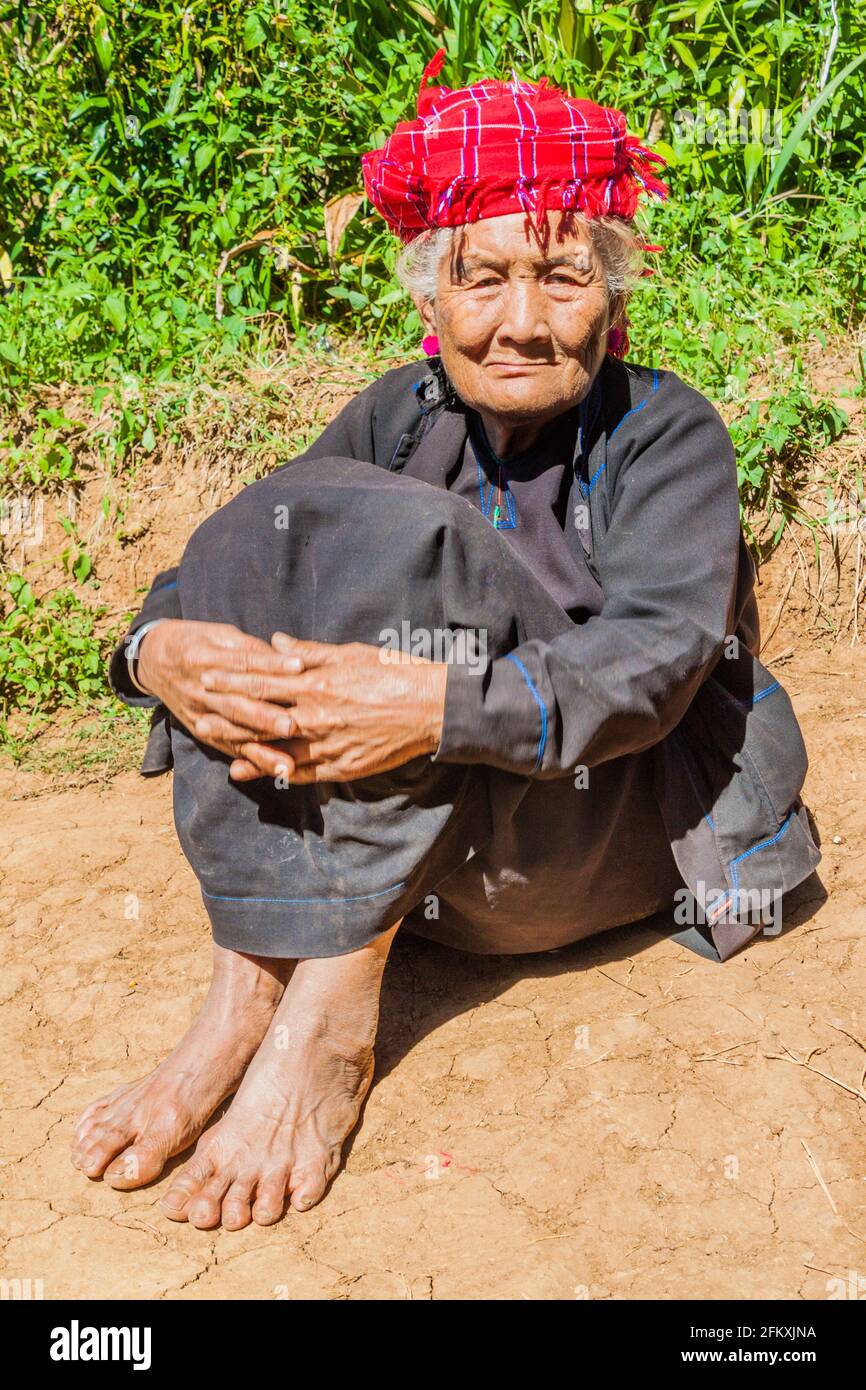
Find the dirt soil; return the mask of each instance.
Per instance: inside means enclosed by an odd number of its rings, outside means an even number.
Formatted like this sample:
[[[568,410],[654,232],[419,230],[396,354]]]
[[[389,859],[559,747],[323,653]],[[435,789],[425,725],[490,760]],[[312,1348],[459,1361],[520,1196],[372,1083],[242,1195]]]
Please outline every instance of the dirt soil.
[[[866,647],[846,637],[816,641],[791,593],[792,553],[783,551],[761,576],[765,631],[775,626],[767,658],[794,698],[812,759],[806,794],[822,835],[823,865],[798,896],[780,937],[764,937],[724,966],[705,961],[646,927],[629,927],[543,957],[472,957],[399,936],[386,975],[375,1083],[339,1174],[321,1205],[267,1229],[203,1232],[165,1220],[157,1210],[168,1176],[139,1192],[119,1193],[74,1171],[68,1153],[75,1119],[90,1100],[154,1067],[190,1023],[207,985],[210,939],[194,878],[178,848],[171,823],[169,778],[142,781],[133,770],[102,781],[0,772],[0,792],[12,796],[0,832],[0,1002],[4,1046],[0,1191],[0,1276],[41,1281],[45,1298],[316,1299],[823,1299],[866,1278],[866,900]]]

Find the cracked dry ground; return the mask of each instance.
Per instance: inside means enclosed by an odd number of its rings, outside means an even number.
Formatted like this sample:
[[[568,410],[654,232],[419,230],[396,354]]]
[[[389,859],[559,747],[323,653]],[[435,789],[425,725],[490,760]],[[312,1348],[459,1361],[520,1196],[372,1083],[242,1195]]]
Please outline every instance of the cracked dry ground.
[[[73,791],[21,776],[3,828],[2,1014],[4,1070],[0,1273],[7,1278],[43,1279],[45,1298],[534,1299],[827,1298],[828,1280],[866,1269],[866,1105],[855,1093],[865,1061],[866,911],[863,900],[866,715],[862,694],[866,652],[839,645],[832,653],[802,646],[780,670],[803,722],[812,761],[807,792],[823,837],[822,889],[811,881],[779,938],[760,940],[724,967],[706,962],[645,927],[627,928],[548,956],[474,959],[407,938],[397,942],[387,974],[376,1083],[342,1169],[323,1203],[307,1214],[290,1213],[276,1228],[206,1233],[163,1220],[156,1206],[167,1180],[127,1195],[88,1181],[68,1164],[74,1120],[86,1102],[155,1065],[192,1018],[207,981],[209,936],[193,878],[174,841],[168,779],[144,782],[132,772]],[[128,918],[132,893],[140,903],[138,919]]]

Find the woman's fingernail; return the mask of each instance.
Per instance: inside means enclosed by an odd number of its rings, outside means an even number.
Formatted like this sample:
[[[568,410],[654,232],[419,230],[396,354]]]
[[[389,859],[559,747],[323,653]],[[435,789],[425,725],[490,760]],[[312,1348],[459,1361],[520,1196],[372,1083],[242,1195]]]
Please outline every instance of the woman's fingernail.
[[[278,732],[280,737],[287,738],[291,737],[294,727],[294,722],[291,718],[287,718],[278,722]]]
[[[301,659],[296,657],[284,659],[283,667],[288,671],[299,672],[303,670],[303,663]]]

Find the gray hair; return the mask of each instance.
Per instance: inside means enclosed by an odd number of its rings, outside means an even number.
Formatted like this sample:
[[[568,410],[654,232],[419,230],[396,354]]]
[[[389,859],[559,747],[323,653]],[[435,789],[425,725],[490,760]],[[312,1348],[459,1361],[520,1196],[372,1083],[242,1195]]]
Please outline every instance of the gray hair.
[[[640,276],[643,265],[643,255],[640,241],[632,226],[615,217],[588,218],[581,212],[572,212],[570,222],[586,229],[602,262],[609,295],[630,294]],[[396,274],[399,281],[407,291],[416,293],[429,302],[435,302],[440,261],[451,251],[458,228],[436,228],[422,233],[402,249],[397,259]]]

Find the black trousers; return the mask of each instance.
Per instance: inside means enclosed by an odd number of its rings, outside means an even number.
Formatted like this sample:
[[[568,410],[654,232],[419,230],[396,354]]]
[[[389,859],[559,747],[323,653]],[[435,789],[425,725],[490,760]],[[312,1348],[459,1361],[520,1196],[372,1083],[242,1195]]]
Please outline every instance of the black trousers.
[[[172,723],[175,822],[182,848],[197,875],[217,943],[230,949],[288,958],[332,956],[356,950],[404,916],[412,928],[455,947],[484,952],[545,950],[650,914],[668,905],[680,881],[652,791],[650,754],[632,755],[599,766],[577,787],[571,777],[539,782],[486,766],[447,764],[420,758],[385,774],[344,784],[281,786],[268,779],[237,785],[228,776],[228,760]],[[531,637],[549,641],[572,622],[476,508],[446,491],[351,459],[303,460],[249,487],[196,530],[182,561],[178,583],[183,618],[230,623],[267,641],[276,630],[325,642],[393,643],[395,634],[427,635],[430,656],[446,654],[451,634],[469,634],[451,653],[481,673],[481,654],[493,661]]]

